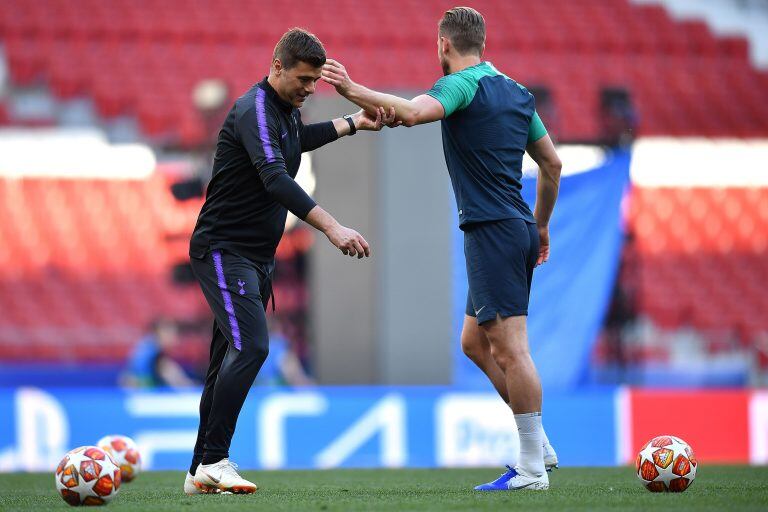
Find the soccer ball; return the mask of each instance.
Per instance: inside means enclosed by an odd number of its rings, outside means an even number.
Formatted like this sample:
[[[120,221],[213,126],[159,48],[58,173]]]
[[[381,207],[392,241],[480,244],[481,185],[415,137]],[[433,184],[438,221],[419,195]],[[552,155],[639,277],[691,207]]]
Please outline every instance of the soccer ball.
[[[688,488],[695,478],[698,464],[693,452],[689,445],[680,438],[668,435],[664,435],[653,438],[642,448],[636,459],[636,474],[646,488],[652,492],[681,492]]]
[[[121,481],[120,469],[110,455],[100,448],[93,446],[83,446],[68,452],[61,461],[55,471],[55,482],[58,492],[67,503],[72,506],[87,505],[103,505],[110,501],[118,492]]]
[[[111,435],[101,438],[96,445],[109,452],[120,467],[122,479],[123,482],[130,482],[138,475],[141,470],[141,457],[137,445],[134,440],[129,437],[120,435]]]

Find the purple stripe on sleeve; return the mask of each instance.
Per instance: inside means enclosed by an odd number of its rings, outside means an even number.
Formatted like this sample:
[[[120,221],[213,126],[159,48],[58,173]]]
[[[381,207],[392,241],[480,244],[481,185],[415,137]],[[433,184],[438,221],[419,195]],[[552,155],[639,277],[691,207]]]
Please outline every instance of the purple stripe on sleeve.
[[[226,280],[224,275],[221,251],[213,251],[212,253],[219,287],[221,291],[224,302],[226,312],[228,313],[229,321],[235,347],[237,350],[241,350],[241,338],[238,323],[236,317],[231,295],[227,288]]]
[[[260,138],[266,158],[267,163],[275,162],[275,158],[269,138],[267,122],[264,103],[265,99],[265,93],[263,89],[257,88],[255,103],[259,133]]]

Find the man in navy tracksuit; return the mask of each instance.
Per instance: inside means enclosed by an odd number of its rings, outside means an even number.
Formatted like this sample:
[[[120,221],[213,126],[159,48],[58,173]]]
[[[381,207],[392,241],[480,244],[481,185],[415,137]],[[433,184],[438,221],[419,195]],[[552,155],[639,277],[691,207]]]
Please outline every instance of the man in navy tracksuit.
[[[288,210],[323,233],[343,254],[360,258],[370,255],[369,245],[359,233],[343,226],[313,201],[294,180],[299,168],[302,153],[316,149],[345,135],[352,135],[358,130],[377,130],[381,128],[383,111],[377,110],[376,116],[360,112],[330,121],[305,125],[298,110],[313,92],[326,57],[322,43],[313,35],[300,29],[292,29],[277,43],[269,75],[237,100],[228,115],[219,134],[211,181],[190,244],[191,265],[215,318],[209,365],[200,404],[200,424],[192,461],[184,486],[186,493],[215,492],[253,493],[257,486],[241,477],[229,459],[229,449],[239,413],[249,390],[268,353],[268,336],[265,312],[271,293],[271,281],[275,252],[283,233]]]

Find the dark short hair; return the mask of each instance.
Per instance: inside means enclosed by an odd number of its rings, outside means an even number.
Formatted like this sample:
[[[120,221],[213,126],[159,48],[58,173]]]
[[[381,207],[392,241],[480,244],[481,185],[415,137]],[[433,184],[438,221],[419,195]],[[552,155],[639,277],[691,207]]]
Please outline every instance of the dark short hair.
[[[305,62],[314,67],[320,67],[324,65],[326,61],[326,54],[325,49],[319,39],[313,34],[300,28],[293,28],[284,34],[278,42],[274,50],[273,59],[278,58],[281,62],[284,69],[291,69],[299,62]]]
[[[458,53],[464,55],[470,53],[476,53],[478,56],[482,54],[486,36],[486,30],[484,18],[478,11],[470,7],[455,7],[446,11],[439,22],[439,34],[449,39]]]

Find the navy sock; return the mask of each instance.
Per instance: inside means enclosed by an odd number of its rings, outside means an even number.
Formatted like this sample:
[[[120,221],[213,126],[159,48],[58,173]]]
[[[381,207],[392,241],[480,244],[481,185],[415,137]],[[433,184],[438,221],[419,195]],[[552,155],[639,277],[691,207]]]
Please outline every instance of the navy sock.
[[[214,464],[222,460],[227,457],[221,455],[211,454],[206,453],[203,455],[202,462],[200,462],[204,465]]]
[[[201,458],[194,456],[192,460],[189,470],[189,473],[194,476],[196,472],[197,467],[201,462]]]

